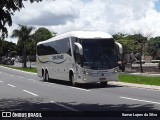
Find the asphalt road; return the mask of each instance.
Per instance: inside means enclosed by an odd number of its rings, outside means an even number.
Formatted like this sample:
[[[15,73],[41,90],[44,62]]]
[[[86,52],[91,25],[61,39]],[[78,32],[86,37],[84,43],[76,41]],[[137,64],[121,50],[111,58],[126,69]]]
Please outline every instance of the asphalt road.
[[[0,66],[0,111],[71,111],[75,112],[90,111],[144,111],[160,111],[160,91],[144,89],[128,87],[121,86],[115,85],[109,85],[105,88],[101,88],[99,84],[95,84],[79,85],[78,87],[74,87],[70,86],[68,82],[62,82],[54,80],[51,82],[43,82],[41,78],[37,77],[37,75],[29,73],[21,72],[14,70],[6,68]]]

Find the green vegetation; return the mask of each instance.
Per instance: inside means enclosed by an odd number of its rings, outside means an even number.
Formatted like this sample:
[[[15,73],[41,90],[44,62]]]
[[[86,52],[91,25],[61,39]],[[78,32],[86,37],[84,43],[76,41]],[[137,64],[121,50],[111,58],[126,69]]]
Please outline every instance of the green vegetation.
[[[28,72],[37,73],[37,69],[35,68],[27,68],[17,67],[6,65],[0,65],[3,66],[8,67],[14,69]]]
[[[146,49],[146,45],[148,42],[148,38],[152,36],[151,35],[150,33],[147,37],[145,37],[141,34],[140,33],[136,34],[136,33],[133,35],[124,35],[123,33],[120,33],[113,35],[114,39],[120,43],[121,43],[123,47],[123,51],[122,58],[123,60],[124,55],[127,54],[133,53],[136,54],[138,53],[139,55],[139,57],[137,57],[137,60],[140,60],[140,67],[141,73],[143,72],[142,61],[142,56]],[[131,62],[131,65],[134,60],[129,61]]]
[[[24,71],[28,72],[37,73],[37,69],[35,68],[28,68],[16,67],[9,67],[11,68]]]
[[[24,6],[23,4],[24,0],[1,0],[0,3],[0,11],[1,15],[0,20],[0,34],[1,32],[0,37],[1,35],[3,39],[4,38],[8,36],[8,32],[7,28],[8,26],[12,26],[12,17],[14,14],[16,12],[23,8]],[[35,1],[38,2],[43,1],[41,0],[29,0],[31,3]]]
[[[155,59],[160,59],[160,37],[154,37],[156,38],[151,38],[148,42],[148,49],[147,50],[148,54],[152,56],[153,58],[153,59],[157,60]]]
[[[13,31],[12,36],[10,37],[17,38],[18,38],[18,43],[19,45],[21,42],[22,50],[23,55],[22,53],[23,59],[24,64],[21,64],[24,66],[21,66],[25,68],[28,66],[26,65],[27,59],[27,45],[26,47],[27,41],[28,43],[31,38],[31,35],[30,35],[33,29],[33,27],[31,26],[19,25],[19,28],[14,30]]]
[[[122,82],[133,83],[140,84],[151,85],[155,85],[160,86],[160,77],[151,77],[143,76],[129,75],[119,75],[119,81]]]
[[[0,38],[0,58],[2,56],[6,56],[15,57],[16,47],[17,47],[15,43],[3,40]]]

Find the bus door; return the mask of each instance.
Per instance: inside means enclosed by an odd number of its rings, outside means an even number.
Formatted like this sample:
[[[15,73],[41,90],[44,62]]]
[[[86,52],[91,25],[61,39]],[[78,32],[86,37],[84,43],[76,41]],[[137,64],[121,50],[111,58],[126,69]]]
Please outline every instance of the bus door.
[[[77,81],[82,79],[82,69],[81,64],[82,66],[82,61],[81,56],[79,52],[79,49],[76,45],[75,47],[75,53],[74,53],[76,65],[76,76],[75,76]]]

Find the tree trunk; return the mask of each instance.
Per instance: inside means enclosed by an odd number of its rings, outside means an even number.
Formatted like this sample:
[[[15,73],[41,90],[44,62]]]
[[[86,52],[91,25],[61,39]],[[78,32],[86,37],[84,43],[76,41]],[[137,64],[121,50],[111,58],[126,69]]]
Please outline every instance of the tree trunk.
[[[143,73],[142,60],[143,48],[143,47],[142,45],[140,52],[140,67],[141,73]]]
[[[124,60],[123,61],[124,57],[124,53],[122,53],[121,63],[122,61],[121,65],[122,71],[123,73],[125,71]]]
[[[23,47],[23,56],[22,54],[23,58],[23,68],[27,68],[26,61],[26,46],[24,42]]]
[[[31,65],[31,59],[30,62],[30,70],[32,68]]]

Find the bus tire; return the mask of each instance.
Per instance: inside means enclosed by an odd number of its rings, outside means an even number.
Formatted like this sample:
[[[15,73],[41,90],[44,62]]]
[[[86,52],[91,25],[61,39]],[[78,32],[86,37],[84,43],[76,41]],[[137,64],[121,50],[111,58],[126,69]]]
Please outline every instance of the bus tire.
[[[106,87],[108,83],[108,81],[104,82],[100,82],[101,86],[102,87]]]
[[[46,82],[47,82],[51,81],[50,80],[48,71],[47,70],[45,76]]]
[[[46,75],[44,71],[42,75],[43,81],[47,82],[46,81]]]
[[[73,87],[77,86],[76,85],[74,74],[73,73],[70,77],[70,82]]]

